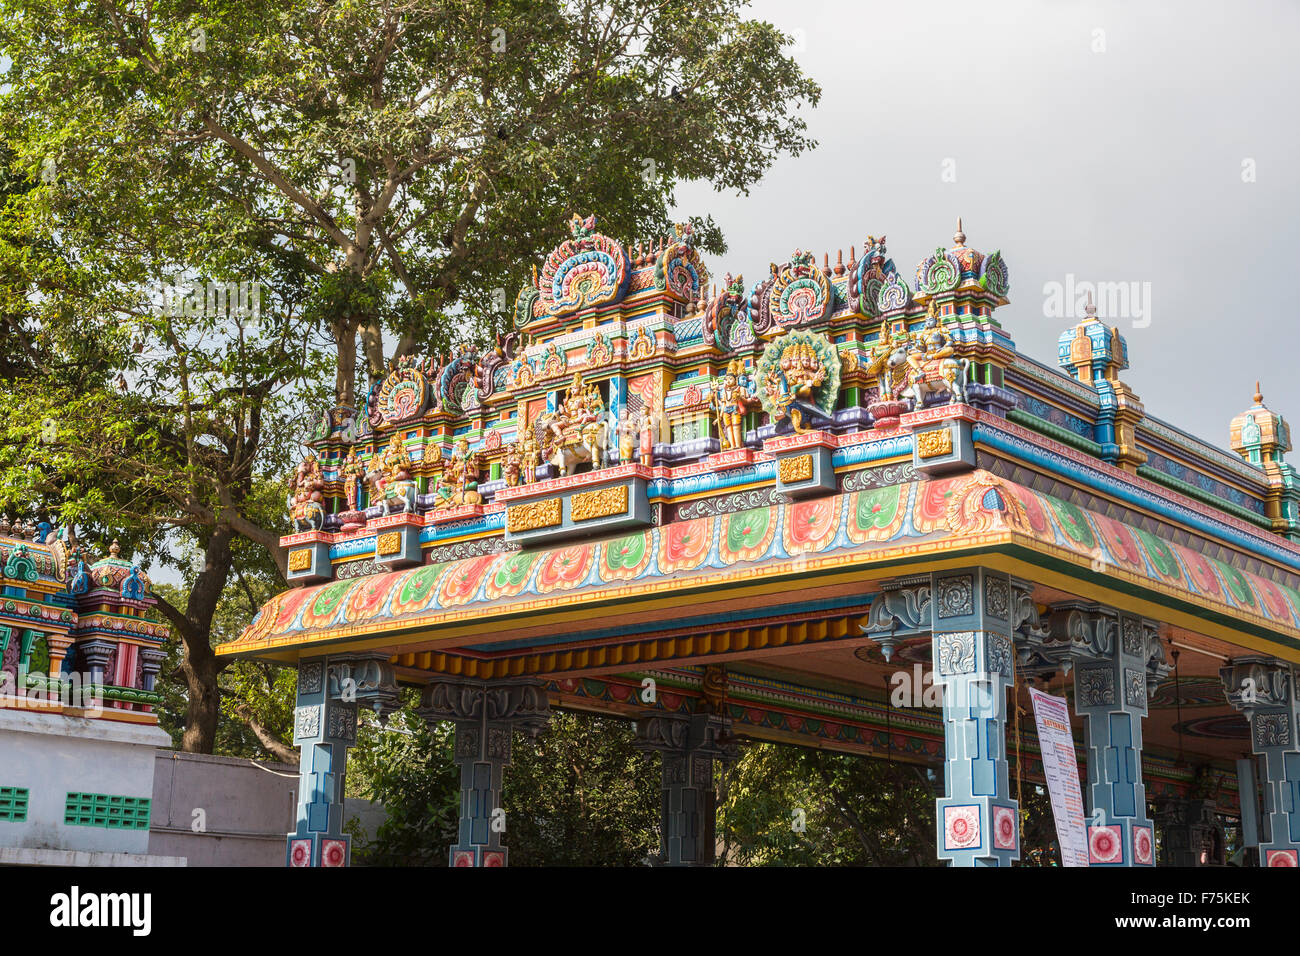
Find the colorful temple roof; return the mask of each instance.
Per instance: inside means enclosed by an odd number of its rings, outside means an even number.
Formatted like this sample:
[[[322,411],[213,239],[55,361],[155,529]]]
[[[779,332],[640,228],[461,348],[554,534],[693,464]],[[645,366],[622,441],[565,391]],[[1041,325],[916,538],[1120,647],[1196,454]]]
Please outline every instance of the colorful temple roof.
[[[814,720],[805,700],[852,696],[881,677],[860,626],[874,597],[890,582],[964,562],[1000,569],[1032,584],[1034,602],[1099,601],[1158,623],[1163,642],[1198,651],[1182,661],[1184,679],[1213,680],[1218,662],[1249,650],[1300,662],[1300,492],[1285,456],[1288,427],[1260,399],[1232,423],[1229,451],[1152,416],[1120,376],[1133,360],[1122,335],[1092,308],[1060,338],[1058,370],[1021,353],[995,313],[1009,304],[1009,267],[1001,253],[973,249],[962,229],[904,274],[875,235],[833,258],[798,248],[754,281],[727,274],[715,285],[683,225],[666,239],[623,243],[599,233],[595,217],[574,217],[568,239],[548,255],[514,301],[511,329],[490,348],[459,346],[451,356],[400,357],[359,407],[322,410],[286,502],[295,529],[282,539],[291,588],[267,604],[244,633],[217,653],[292,661],[323,655],[383,653],[412,684],[440,675],[547,678],[557,702],[635,716],[636,700],[620,695],[649,670],[690,683],[696,669],[724,662],[739,687],[782,681],[801,700],[798,721]],[[743,720],[759,736],[799,735],[779,694]],[[864,718],[849,746],[874,747]],[[1172,714],[1152,739],[1168,744],[1176,731]],[[1238,731],[1223,731],[1221,757],[1231,752]]]

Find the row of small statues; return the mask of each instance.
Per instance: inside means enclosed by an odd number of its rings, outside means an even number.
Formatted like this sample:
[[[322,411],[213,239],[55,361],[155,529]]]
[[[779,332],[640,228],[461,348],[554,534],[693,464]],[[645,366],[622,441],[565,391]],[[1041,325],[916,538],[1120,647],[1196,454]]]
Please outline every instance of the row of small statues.
[[[399,435],[395,434],[381,453],[373,459],[368,470],[352,448],[340,466],[348,512],[358,511],[361,485],[370,488],[369,503],[383,507],[386,512],[397,510],[412,512],[416,510],[417,484],[413,474],[414,464]],[[462,438],[456,442],[451,457],[439,459],[439,468],[431,477],[431,492],[435,499],[435,510],[483,503],[477,489],[482,465],[479,453],[469,451],[468,439]],[[287,504],[295,529],[323,527],[324,515],[323,495],[325,484],[319,461],[314,454],[309,454],[299,465],[289,481],[290,489]]]
[[[764,375],[763,389],[772,407],[774,419],[778,421],[788,417],[797,431],[803,430],[803,414],[796,403],[811,405],[814,391],[826,380],[826,371],[817,355],[809,348],[795,347],[782,356],[777,364]],[[744,415],[760,403],[753,380],[746,372],[741,359],[731,361],[725,374],[713,381],[710,402],[718,432],[721,450],[726,451],[741,448],[744,444]]]
[[[525,427],[519,440],[505,447],[501,474],[509,488],[533,482],[542,463],[550,463],[562,477],[584,462],[597,469],[605,464],[610,425],[598,386],[585,385],[577,372],[559,407],[540,416],[534,427]],[[942,326],[933,302],[921,330],[895,332],[888,321],[882,321],[879,337],[872,346],[864,371],[878,381],[878,402],[905,400],[917,408],[931,395],[946,392],[952,401],[964,401],[968,358],[957,359],[955,342]],[[397,433],[367,470],[352,448],[340,466],[349,511],[357,510],[360,485],[371,488],[370,503],[414,512],[416,493],[414,465]],[[776,421],[789,417],[796,430],[803,430],[801,407],[810,407],[814,391],[824,383],[827,372],[813,348],[795,345],[766,373],[762,386]],[[744,415],[760,403],[754,381],[738,358],[711,384],[710,401],[722,451],[744,447]],[[468,440],[462,437],[431,477],[436,510],[483,503],[477,489],[483,465],[479,453],[470,451]],[[324,479],[315,455],[309,455],[290,478],[289,512],[296,525],[322,526]],[[619,463],[652,463],[653,420],[647,409],[628,409],[614,426]]]

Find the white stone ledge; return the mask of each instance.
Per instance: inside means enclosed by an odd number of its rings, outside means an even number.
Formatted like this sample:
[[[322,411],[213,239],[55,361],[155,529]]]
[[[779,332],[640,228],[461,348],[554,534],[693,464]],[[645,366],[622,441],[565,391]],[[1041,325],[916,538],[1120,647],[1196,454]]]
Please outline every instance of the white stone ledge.
[[[11,866],[132,867],[185,867],[189,863],[185,857],[163,856],[131,853],[7,847],[0,847],[0,865]]]

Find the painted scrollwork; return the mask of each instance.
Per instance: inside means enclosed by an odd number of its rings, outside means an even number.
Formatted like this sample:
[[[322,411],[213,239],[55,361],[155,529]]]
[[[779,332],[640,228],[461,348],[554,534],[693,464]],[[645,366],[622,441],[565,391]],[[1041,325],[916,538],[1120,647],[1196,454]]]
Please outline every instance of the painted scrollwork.
[[[938,593],[937,612],[939,618],[949,618],[973,614],[973,576],[968,574],[939,578],[936,583]]]
[[[937,635],[938,668],[940,676],[948,676],[975,673],[976,668],[976,655],[975,650],[976,636],[974,632],[950,632]]]

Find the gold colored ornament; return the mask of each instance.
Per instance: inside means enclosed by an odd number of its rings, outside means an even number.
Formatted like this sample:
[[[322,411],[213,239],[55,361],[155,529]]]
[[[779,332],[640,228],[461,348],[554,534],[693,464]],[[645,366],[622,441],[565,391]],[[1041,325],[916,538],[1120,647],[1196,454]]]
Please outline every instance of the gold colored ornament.
[[[378,555],[383,556],[399,553],[401,550],[401,536],[400,532],[389,532],[380,535],[377,540],[377,545],[376,550]]]
[[[307,548],[295,550],[290,552],[287,564],[288,570],[292,572],[306,570],[310,568],[312,563],[312,550]]]
[[[562,501],[558,497],[544,501],[508,506],[507,511],[507,530],[515,533],[559,525],[562,520]]]
[[[780,481],[784,484],[790,484],[813,479],[813,465],[812,456],[806,454],[786,458],[779,461],[778,468]]]
[[[953,450],[953,445],[951,432],[948,428],[944,428],[915,434],[915,439],[918,457],[922,459],[926,459],[951,454]]]
[[[628,487],[623,485],[576,494],[571,498],[570,516],[574,522],[585,521],[615,515],[626,514],[628,510]]]

